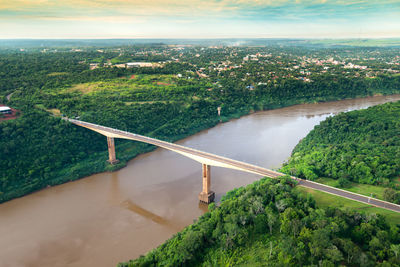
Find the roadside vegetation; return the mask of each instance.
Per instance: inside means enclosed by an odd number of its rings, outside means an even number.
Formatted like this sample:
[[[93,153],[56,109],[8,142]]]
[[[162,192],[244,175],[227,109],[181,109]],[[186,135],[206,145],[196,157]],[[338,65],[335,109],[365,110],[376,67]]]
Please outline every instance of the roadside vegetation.
[[[312,195],[315,200],[317,206],[321,208],[338,208],[342,210],[350,210],[369,215],[380,214],[378,215],[384,216],[387,222],[392,225],[398,225],[400,221],[400,214],[396,212],[376,207],[340,197],[319,191],[307,188],[301,187],[297,187],[296,190],[300,192],[306,193]],[[351,191],[353,190],[349,189],[345,189]]]
[[[151,150],[152,146],[124,140],[116,140],[117,157],[121,162],[114,166],[108,165],[105,137],[61,120],[59,116],[67,116],[169,141],[174,141],[211,127],[222,121],[227,121],[255,111],[272,109],[297,104],[400,92],[400,76],[387,72],[386,61],[398,62],[392,49],[383,49],[378,60],[358,61],[354,63],[371,65],[369,70],[347,69],[343,73],[343,66],[332,65],[332,71],[328,72],[314,61],[313,57],[329,58],[333,52],[339,61],[352,56],[356,53],[368,57],[376,54],[376,50],[330,50],[310,48],[276,47],[249,48],[245,47],[225,47],[217,49],[197,46],[187,48],[159,45],[118,47],[116,48],[31,48],[26,51],[0,48],[0,102],[20,110],[22,115],[16,120],[0,122],[0,203],[18,197],[39,189],[73,180],[98,172],[117,169],[124,166],[128,160],[141,153]],[[113,66],[111,60],[120,63],[124,61],[147,57],[150,62],[159,59],[169,58],[158,67],[144,67],[130,68]],[[221,118],[217,114],[217,107],[221,107]],[[8,101],[6,96],[12,93],[12,98]]]
[[[116,140],[117,154],[120,163],[112,166],[107,163],[107,147],[105,137],[86,129],[74,126],[60,118],[65,116],[170,141],[175,141],[225,121],[256,111],[272,109],[292,105],[400,92],[400,61],[397,48],[329,48],[284,46],[279,45],[265,47],[211,47],[203,46],[183,47],[158,44],[115,47],[49,47],[28,47],[27,51],[13,48],[0,50],[0,104],[6,104],[21,111],[20,118],[0,122],[0,203],[46,187],[74,180],[97,172],[117,170],[138,154],[152,150],[151,145],[124,140]],[[279,180],[263,179],[251,185],[228,192],[218,208],[215,204],[210,205],[210,211],[159,247],[138,259],[119,265],[124,266],[218,266],[227,265],[264,266],[400,266],[400,215],[322,193],[295,187],[289,179]],[[290,160],[282,169],[289,174],[345,188],[351,191],[399,203],[400,115],[400,101],[363,110],[340,114],[321,123],[296,147]],[[138,60],[158,63],[153,67],[128,68],[125,63]],[[221,118],[217,114],[217,107],[221,107]]]
[[[365,214],[352,210],[344,210],[332,207],[319,207],[311,196],[294,189],[289,179],[284,178],[280,181],[269,179],[263,179],[243,188],[236,189],[227,193],[217,208],[213,203],[210,207],[210,211],[199,218],[197,222],[187,227],[157,248],[135,260],[119,264],[119,267],[144,266],[305,266],[398,266],[400,262],[400,225],[389,225],[383,216],[374,214]]]
[[[286,173],[338,187],[345,188],[350,191],[379,198],[391,202],[400,204],[400,110],[400,102],[388,103],[372,107],[365,110],[352,111],[328,118],[317,126],[296,146],[288,163],[283,166],[281,170]]]
[[[399,266],[400,262],[400,214],[310,189],[301,187],[294,187],[293,181],[283,177],[280,182],[265,178],[246,187],[233,190],[223,197],[219,207],[211,204],[209,213],[204,214],[199,220],[144,256],[126,263],[121,263],[119,267],[142,266],[314,266]],[[398,189],[399,164],[400,102],[388,103],[362,110],[343,113],[325,120],[297,145],[290,160],[282,169],[288,173],[310,179],[333,186],[345,187],[349,191],[372,196],[392,202],[398,202],[399,193]],[[355,169],[361,161],[364,168]]]

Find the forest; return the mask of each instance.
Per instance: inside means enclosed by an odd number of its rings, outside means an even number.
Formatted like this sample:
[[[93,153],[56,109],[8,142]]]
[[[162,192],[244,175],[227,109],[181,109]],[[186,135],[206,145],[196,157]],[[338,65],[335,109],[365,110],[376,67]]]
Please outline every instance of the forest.
[[[327,177],[337,180],[337,186],[346,187],[353,183],[371,184],[387,187],[384,192],[384,199],[391,202],[400,203],[400,195],[397,191],[400,187],[400,101],[380,105],[361,110],[342,113],[327,119],[315,127],[295,148],[290,159],[282,168],[283,172],[310,180],[314,180],[320,177]]]
[[[400,225],[389,225],[383,216],[361,214],[355,211],[343,210],[336,208],[318,208],[310,195],[299,193],[294,187],[292,180],[284,177],[280,181],[268,179],[263,179],[245,187],[228,192],[223,198],[219,206],[213,204],[209,206],[209,211],[202,216],[194,223],[175,235],[157,248],[135,260],[119,264],[118,267],[143,266],[231,266],[235,265],[244,266],[400,266]]]
[[[157,45],[143,46],[136,47],[82,48],[79,53],[70,48],[49,49],[39,48],[28,51],[0,50],[0,102],[19,110],[21,115],[18,119],[0,122],[0,150],[3,154],[0,158],[0,203],[46,187],[70,181],[98,172],[115,170],[124,166],[126,162],[139,154],[154,149],[149,145],[120,140],[116,140],[118,165],[109,165],[106,161],[107,155],[105,137],[90,131],[73,126],[62,120],[60,116],[67,116],[169,141],[174,141],[229,120],[256,111],[272,109],[297,104],[359,97],[377,94],[392,94],[400,91],[400,75],[379,72],[375,78],[353,76],[354,72],[338,70],[311,75],[312,82],[305,82],[289,75],[287,70],[276,63],[295,61],[304,54],[308,56],[318,53],[327,58],[327,50],[280,48],[251,48],[222,48],[218,50],[202,47],[184,48]],[[163,67],[119,68],[112,65],[111,60],[133,59],[147,55],[156,57],[161,54],[170,59],[161,63]],[[277,53],[263,62],[241,62],[245,53],[268,53]],[[215,70],[216,58],[229,57],[233,66],[222,71]],[[382,50],[380,61],[390,60],[393,50]],[[101,62],[97,68],[89,69],[94,62]],[[208,70],[206,77],[198,74],[203,69]],[[217,107],[221,107],[221,118],[217,113]],[[369,49],[365,54],[377,52]],[[281,77],[270,81],[277,75]],[[347,56],[348,52],[339,51]]]

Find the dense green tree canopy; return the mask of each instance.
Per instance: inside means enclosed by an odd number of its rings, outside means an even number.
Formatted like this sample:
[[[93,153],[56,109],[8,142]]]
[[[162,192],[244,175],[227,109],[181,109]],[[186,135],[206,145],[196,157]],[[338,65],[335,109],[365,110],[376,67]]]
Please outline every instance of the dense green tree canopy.
[[[365,215],[350,211],[344,211],[334,208],[321,209],[315,206],[315,202],[311,197],[303,195],[294,190],[290,181],[282,178],[281,182],[269,179],[263,179],[244,188],[237,189],[227,193],[219,207],[210,206],[210,211],[202,216],[199,220],[144,256],[127,263],[121,263],[119,267],[140,266],[231,266],[235,265],[258,266],[398,266],[400,262],[399,252],[400,234],[400,226],[389,226],[385,221],[384,217],[377,215]]]
[[[374,184],[397,187],[400,174],[400,101],[371,107],[367,109],[342,113],[327,119],[314,128],[295,148],[289,161],[282,169],[286,173],[313,180],[319,177],[326,177],[338,179],[339,186],[345,187],[348,181],[369,184]],[[400,196],[395,197],[389,189],[384,196],[388,200],[399,202]]]
[[[324,49],[289,47],[191,47],[185,48],[155,44],[137,46],[81,48],[73,47],[28,47],[26,51],[17,49],[0,49],[0,103],[9,105],[19,110],[22,114],[18,119],[0,122],[0,202],[14,198],[44,187],[76,179],[92,173],[120,167],[137,154],[152,149],[147,145],[117,140],[117,157],[122,161],[120,165],[111,167],[106,164],[106,144],[103,137],[84,129],[78,129],[60,120],[60,114],[103,125],[173,141],[217,124],[220,120],[225,121],[254,111],[272,109],[295,104],[365,96],[377,93],[390,94],[400,90],[400,76],[382,70],[390,60],[392,71],[397,71],[396,49],[338,49],[332,50]],[[332,55],[344,64],[347,58],[358,58],[353,64],[369,64],[369,70],[344,69],[327,61]],[[124,68],[112,65],[136,60],[163,61],[159,67]],[[357,165],[357,171],[367,173],[366,180],[370,179],[364,162]],[[331,71],[327,71],[316,61],[316,57],[325,60]],[[384,173],[392,169],[380,166],[380,171]],[[222,107],[220,119],[217,114],[217,107]],[[5,96],[12,94],[11,101]],[[258,60],[244,60],[245,57]],[[376,59],[370,60],[373,55]]]

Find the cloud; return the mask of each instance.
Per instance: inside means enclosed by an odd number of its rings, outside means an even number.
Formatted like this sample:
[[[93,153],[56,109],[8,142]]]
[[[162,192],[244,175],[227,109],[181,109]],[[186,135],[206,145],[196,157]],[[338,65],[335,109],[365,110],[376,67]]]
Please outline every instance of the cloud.
[[[316,7],[324,7],[332,9],[340,9],[345,6],[368,8],[372,6],[381,8],[386,7],[391,8],[396,7],[400,8],[400,3],[395,0],[371,0],[367,1],[363,0],[185,0],[90,0],[0,0],[0,10],[14,11],[37,12],[47,11],[51,15],[64,14],[68,12],[72,14],[85,12],[89,15],[104,14],[108,13],[112,15],[124,15],[128,14],[142,16],[184,16],[191,17],[195,16],[224,17],[231,16],[231,17],[247,13],[252,14],[259,8],[264,10],[280,8],[284,12],[300,13],[306,10]]]
[[[212,0],[201,1],[201,0],[184,1],[178,0],[155,0],[151,1],[133,0],[67,0],[12,0],[14,1],[0,2],[0,11],[15,13],[17,19],[19,15],[14,12],[24,12],[28,14],[47,12],[50,17],[63,16],[67,13],[72,14],[86,13],[89,17],[91,15],[95,17],[99,15],[102,16],[105,14],[117,16],[118,15],[124,16],[128,15],[135,16],[171,16],[185,16],[189,17],[198,16],[223,16],[230,12],[234,12],[238,9],[233,6],[227,6],[225,3]]]
[[[394,0],[32,0],[0,0],[0,27],[9,21],[17,25],[46,25],[47,29],[63,23],[96,28],[97,31],[101,31],[101,27],[109,29],[113,27],[127,31],[131,27],[139,31],[137,24],[141,25],[143,29],[151,29],[155,32],[160,29],[162,34],[171,32],[175,29],[180,29],[185,32],[197,32],[189,27],[206,32],[212,32],[223,28],[222,32],[229,32],[233,35],[235,31],[241,31],[248,32],[253,29],[260,30],[259,25],[265,25],[263,29],[276,29],[282,29],[282,34],[294,28],[305,28],[317,23],[323,27],[329,25],[352,25],[356,23],[364,24],[381,17],[386,21],[393,20],[398,24],[399,20],[397,15],[400,10],[400,0]],[[263,33],[268,36],[268,31]],[[54,20],[54,26],[50,22]]]

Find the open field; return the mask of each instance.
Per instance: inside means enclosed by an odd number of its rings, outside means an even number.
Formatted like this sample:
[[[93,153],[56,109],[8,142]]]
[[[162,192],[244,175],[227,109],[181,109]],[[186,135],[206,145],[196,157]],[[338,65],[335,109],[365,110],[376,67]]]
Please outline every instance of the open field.
[[[54,72],[47,74],[47,75],[51,77],[54,76],[58,76],[67,75],[70,73],[66,72]]]
[[[312,195],[316,201],[317,205],[322,208],[325,207],[336,207],[344,209],[352,209],[360,212],[364,212],[370,214],[376,213],[385,216],[390,224],[396,224],[400,222],[400,214],[398,213],[379,208],[374,207],[354,201],[339,197],[335,196],[325,193],[302,187],[298,187],[295,189],[301,192],[308,193]]]
[[[373,197],[379,199],[384,200],[383,195],[383,193],[385,189],[385,187],[373,185],[355,183],[351,183],[350,187],[347,187],[343,189],[346,190],[363,195],[370,196],[373,194]],[[330,186],[337,187],[337,180],[328,178],[321,178],[315,181],[325,184]]]
[[[67,92],[79,92],[83,94],[91,94],[99,92],[111,91],[115,92],[116,91],[120,92],[138,90],[150,90],[155,88],[164,87],[173,87],[177,86],[177,78],[172,75],[135,75],[134,78],[130,77],[129,78],[123,77],[120,79],[115,79],[106,81],[92,82],[87,83],[77,84],[72,87],[67,89]]]

